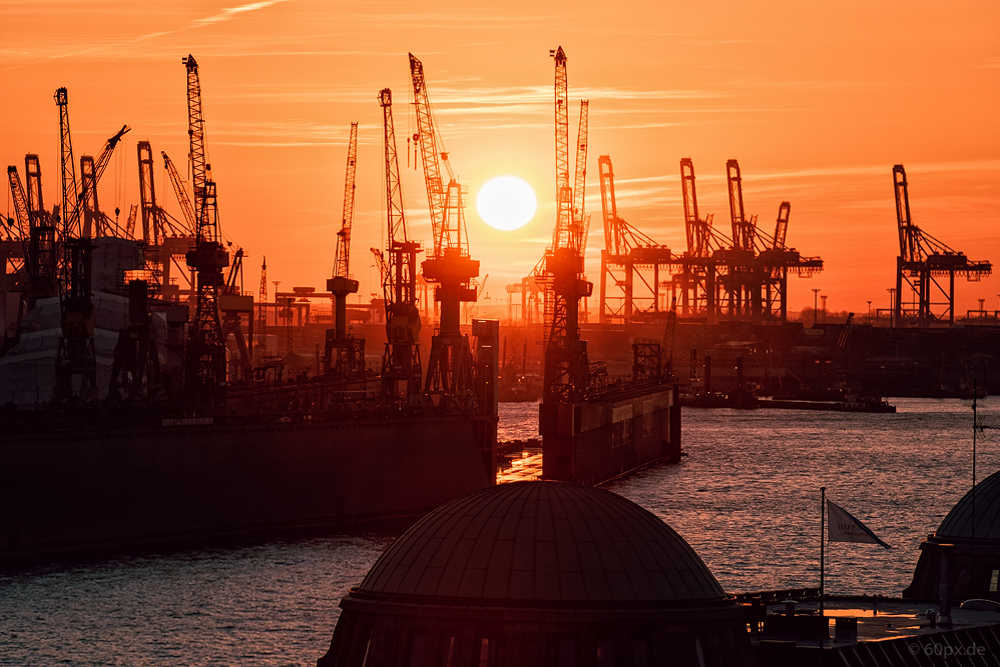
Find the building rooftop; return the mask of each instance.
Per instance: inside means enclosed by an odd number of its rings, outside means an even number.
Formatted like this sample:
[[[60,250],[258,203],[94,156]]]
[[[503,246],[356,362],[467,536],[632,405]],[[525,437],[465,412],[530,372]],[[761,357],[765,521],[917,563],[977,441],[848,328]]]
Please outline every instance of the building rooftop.
[[[973,536],[973,517],[975,517],[975,539],[980,540],[1000,540],[1000,470],[977,483],[974,497],[971,489],[952,509],[941,523],[934,536],[940,540],[971,540]],[[973,504],[976,508],[973,514]]]
[[[361,593],[502,601],[597,603],[666,603],[670,606],[695,606],[726,601],[726,594],[698,556],[677,533],[656,516],[625,498],[601,489],[564,482],[523,482],[500,485],[470,494],[433,511],[397,540],[375,565],[358,588]]]

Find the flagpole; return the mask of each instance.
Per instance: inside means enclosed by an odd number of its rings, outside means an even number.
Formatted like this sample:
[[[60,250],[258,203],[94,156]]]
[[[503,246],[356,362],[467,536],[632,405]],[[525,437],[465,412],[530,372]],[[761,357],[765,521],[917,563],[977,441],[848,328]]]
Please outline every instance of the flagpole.
[[[821,487],[821,530],[820,559],[820,570],[819,611],[821,618],[824,613],[824,596],[825,590],[824,586],[825,534],[825,493],[826,487]]]

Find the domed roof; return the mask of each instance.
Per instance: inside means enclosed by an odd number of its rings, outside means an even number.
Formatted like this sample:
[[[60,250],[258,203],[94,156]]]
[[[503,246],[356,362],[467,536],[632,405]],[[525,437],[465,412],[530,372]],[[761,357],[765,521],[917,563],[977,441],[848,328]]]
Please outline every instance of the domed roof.
[[[975,485],[975,539],[980,540],[1000,540],[1000,470]],[[943,538],[962,540],[971,540],[973,536],[973,493],[971,489],[953,508],[941,523],[935,535],[939,540]]]
[[[478,491],[436,509],[407,531],[381,557],[362,582],[358,592],[506,601],[550,601],[616,603],[643,601],[667,603],[719,601],[727,597],[717,581],[691,547],[661,519],[627,499],[607,491],[566,482],[539,481],[504,484]]]

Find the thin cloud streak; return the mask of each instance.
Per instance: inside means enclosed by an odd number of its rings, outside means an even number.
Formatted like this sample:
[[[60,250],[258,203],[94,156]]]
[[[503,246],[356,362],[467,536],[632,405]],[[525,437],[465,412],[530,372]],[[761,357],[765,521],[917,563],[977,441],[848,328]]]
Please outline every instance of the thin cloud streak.
[[[221,13],[208,17],[196,20],[192,22],[192,27],[201,27],[205,25],[227,21],[240,14],[248,12],[263,9],[286,1],[288,0],[265,0],[261,2],[252,3],[232,8],[224,8]]]

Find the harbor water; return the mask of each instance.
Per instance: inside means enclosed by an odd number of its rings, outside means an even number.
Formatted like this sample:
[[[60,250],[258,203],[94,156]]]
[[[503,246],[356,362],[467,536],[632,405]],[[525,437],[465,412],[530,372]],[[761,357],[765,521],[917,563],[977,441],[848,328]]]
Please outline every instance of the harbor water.
[[[827,487],[827,497],[855,515],[889,545],[833,543],[826,548],[826,581],[828,593],[898,596],[911,578],[922,539],[933,530],[973,482],[973,420],[971,400],[892,399],[899,412],[886,414],[766,410],[683,410],[683,448],[687,455],[680,464],[652,466],[605,486],[658,514],[690,543],[729,593],[819,585],[820,487]],[[359,581],[398,532],[388,528],[380,531],[11,567],[0,571],[0,665],[233,665],[258,666],[310,665],[326,651],[338,614],[338,600]],[[501,439],[537,437],[537,404],[502,404]],[[1000,431],[987,428],[976,435],[976,477],[981,480],[1000,468]],[[1000,399],[987,399],[978,403],[980,421],[986,427],[1000,427]]]

